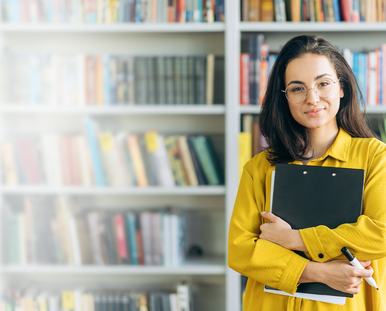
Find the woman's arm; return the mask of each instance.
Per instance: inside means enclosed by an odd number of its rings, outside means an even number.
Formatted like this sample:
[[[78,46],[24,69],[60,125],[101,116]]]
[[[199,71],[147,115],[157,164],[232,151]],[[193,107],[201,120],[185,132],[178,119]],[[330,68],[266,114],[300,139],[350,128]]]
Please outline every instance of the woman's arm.
[[[305,268],[299,280],[299,283],[305,283],[316,282],[323,283],[337,290],[351,294],[359,294],[360,285],[363,281],[363,278],[372,276],[373,270],[370,266],[371,261],[362,261],[361,264],[366,269],[359,269],[352,266],[347,260],[334,260],[324,263],[314,262],[310,261]]]
[[[244,168],[231,219],[229,228],[228,249],[228,263],[229,267],[244,275],[261,283],[293,294],[297,290],[298,281],[308,261],[308,260],[298,255],[292,251],[260,238],[260,226],[263,220],[260,213],[265,209],[266,183],[270,184],[270,179],[266,174],[269,164],[261,163],[253,163],[257,159],[253,159],[246,164]],[[255,172],[253,178],[251,172]]]

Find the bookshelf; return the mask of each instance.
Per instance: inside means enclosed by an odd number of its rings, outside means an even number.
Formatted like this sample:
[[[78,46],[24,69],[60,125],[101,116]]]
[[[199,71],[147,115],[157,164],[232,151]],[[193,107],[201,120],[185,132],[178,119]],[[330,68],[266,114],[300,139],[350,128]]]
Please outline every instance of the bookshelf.
[[[10,133],[28,131],[31,125],[38,134],[53,128],[58,131],[81,130],[80,118],[85,115],[95,117],[103,124],[115,130],[121,128],[144,131],[156,128],[159,132],[206,133],[223,136],[223,140],[219,144],[225,168],[225,186],[167,188],[157,187],[138,188],[102,187],[0,186],[1,203],[4,197],[18,195],[64,195],[73,197],[83,207],[88,200],[100,208],[111,204],[127,208],[146,208],[168,204],[174,204],[184,209],[193,208],[202,213],[209,211],[222,216],[220,224],[212,214],[210,219],[215,220],[217,235],[208,228],[207,234],[213,236],[212,246],[217,250],[214,256],[172,268],[157,266],[126,267],[122,266],[24,266],[0,265],[1,285],[16,283],[18,279],[26,277],[30,280],[42,279],[48,284],[61,275],[67,284],[82,282],[86,279],[97,284],[116,281],[121,284],[138,284],[142,289],[151,286],[168,287],[180,280],[191,280],[197,291],[199,298],[196,306],[198,310],[217,310],[240,311],[240,276],[226,266],[226,240],[229,223],[238,186],[238,138],[241,114],[260,114],[260,106],[239,106],[239,60],[242,36],[251,32],[263,33],[268,44],[275,50],[292,36],[305,32],[321,34],[337,46],[357,49],[377,47],[385,33],[386,23],[320,23],[302,22],[296,23],[240,22],[240,1],[226,0],[226,23],[148,24],[111,24],[107,25],[81,24],[16,24],[0,23],[0,44],[17,52],[33,50],[37,52],[94,53],[129,53],[133,55],[182,55],[194,53],[225,55],[225,105],[201,106],[148,106],[84,107],[80,108],[21,105],[15,106],[10,103],[0,103],[1,136],[5,137]],[[378,118],[386,113],[386,107],[366,107],[371,118]]]

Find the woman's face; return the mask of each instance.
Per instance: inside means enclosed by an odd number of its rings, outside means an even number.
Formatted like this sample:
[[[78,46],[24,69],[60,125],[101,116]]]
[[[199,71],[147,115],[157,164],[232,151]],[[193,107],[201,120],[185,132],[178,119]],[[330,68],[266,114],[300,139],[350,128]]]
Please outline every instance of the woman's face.
[[[339,82],[331,84],[330,94],[327,98],[318,96],[313,89],[309,89],[318,87],[321,92],[326,84],[324,79],[329,79],[334,82],[338,80],[336,72],[327,57],[321,55],[311,54],[307,54],[289,62],[285,74],[285,83],[287,88],[287,94],[291,91],[294,95],[299,89],[298,87],[301,83],[307,90],[304,100],[294,102],[288,101],[289,108],[294,119],[300,124],[310,131],[320,130],[337,131],[336,115],[339,109],[340,99],[344,96],[343,89],[340,88]]]

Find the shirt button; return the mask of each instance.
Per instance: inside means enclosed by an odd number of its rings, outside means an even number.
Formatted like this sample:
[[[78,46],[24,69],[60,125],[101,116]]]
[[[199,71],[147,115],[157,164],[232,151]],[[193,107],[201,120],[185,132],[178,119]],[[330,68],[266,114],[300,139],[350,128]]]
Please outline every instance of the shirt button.
[[[324,255],[321,253],[319,253],[318,256],[320,258],[324,258]]]

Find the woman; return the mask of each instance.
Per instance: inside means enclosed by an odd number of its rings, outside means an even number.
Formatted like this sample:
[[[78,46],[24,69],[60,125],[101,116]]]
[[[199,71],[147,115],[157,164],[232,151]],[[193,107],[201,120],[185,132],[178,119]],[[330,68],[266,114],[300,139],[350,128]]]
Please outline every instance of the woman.
[[[341,54],[327,41],[320,37],[304,35],[289,40],[279,54],[271,73],[260,117],[261,130],[269,145],[269,149],[257,155],[244,166],[229,229],[228,264],[231,268],[248,277],[244,306],[244,311],[317,310],[341,311],[370,310],[386,310],[386,194],[386,145],[378,140],[366,124],[358,102],[363,99],[353,72]],[[344,224],[333,230],[323,226],[298,230],[294,230],[284,221],[270,212],[271,175],[276,163],[356,168],[365,170],[365,185],[363,199],[363,213],[354,224]],[[348,298],[344,306],[263,292],[264,284],[294,294],[299,283],[320,282],[340,291],[354,294],[354,298]],[[340,251],[343,246],[348,247],[366,269],[361,270],[350,265]],[[373,276],[379,287],[378,291],[361,279]],[[298,256],[293,250],[305,251],[309,259]]]

